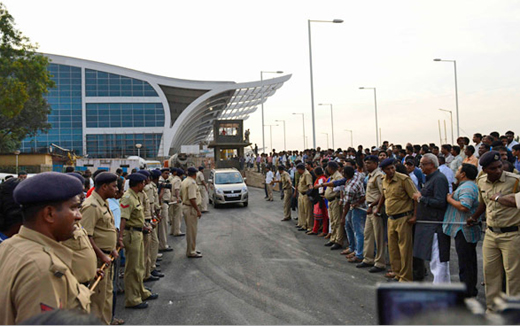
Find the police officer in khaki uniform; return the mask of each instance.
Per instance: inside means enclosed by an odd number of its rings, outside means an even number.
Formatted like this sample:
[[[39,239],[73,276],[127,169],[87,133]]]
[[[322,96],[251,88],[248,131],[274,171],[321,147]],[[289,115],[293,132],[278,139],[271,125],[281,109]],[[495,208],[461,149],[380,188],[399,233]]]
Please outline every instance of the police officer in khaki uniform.
[[[121,212],[121,222],[120,227],[119,242],[123,242],[125,250],[125,254],[126,258],[124,276],[125,294],[125,307],[129,308],[140,309],[147,308],[148,304],[144,300],[158,299],[158,294],[153,294],[144,288],[143,284],[143,280],[145,272],[144,259],[143,230],[145,221],[144,212],[144,206],[137,194],[144,190],[146,178],[143,174],[133,173],[128,177],[129,183],[129,188],[120,200]]]
[[[105,172],[97,175],[94,181],[95,188],[90,197],[85,200],[81,207],[81,212],[83,217],[81,222],[89,237],[90,242],[97,256],[97,267],[100,268],[104,263],[110,266],[105,270],[105,276],[97,285],[91,299],[92,303],[91,308],[92,312],[106,324],[110,324],[112,320],[113,288],[113,267],[111,263],[111,257],[117,260],[118,254],[116,249],[117,241],[117,233],[114,218],[106,199],[115,197],[117,192],[117,175],[112,173]]]
[[[339,166],[336,162],[332,161],[327,164],[328,173],[331,177],[329,182],[314,186],[317,187],[327,187],[324,196],[328,200],[329,206],[328,210],[330,219],[331,233],[329,240],[324,246],[335,247],[343,247],[343,243],[345,239],[344,228],[341,224],[341,215],[340,194],[338,191],[334,191],[334,182],[342,180],[343,177],[339,171]]]
[[[484,173],[476,180],[479,188],[479,206],[476,211],[468,220],[469,225],[475,223],[485,211],[487,228],[483,244],[483,265],[486,299],[486,304],[488,311],[493,311],[494,300],[502,292],[503,269],[506,275],[506,295],[511,296],[520,296],[520,258],[519,254],[520,242],[520,211],[509,205],[503,205],[507,201],[500,198],[509,194],[517,194],[520,190],[520,176],[503,170],[499,151],[490,151],[481,156],[479,163],[482,167]]]
[[[152,170],[150,173],[151,182],[145,186],[144,191],[147,195],[149,199],[152,211],[152,229],[151,233],[150,254],[150,269],[149,273],[153,274],[155,270],[158,274],[160,271],[156,265],[157,263],[159,243],[157,233],[158,227],[158,223],[160,223],[160,216],[161,206],[159,202],[159,196],[157,184],[158,180],[161,175],[160,170]]]
[[[206,182],[205,181],[204,172],[203,174],[204,167],[200,165],[198,173],[197,171],[196,181],[201,195],[201,212],[204,213],[208,212],[208,186]]]
[[[72,273],[72,251],[60,243],[73,236],[74,222],[81,219],[79,195],[83,193],[83,186],[79,180],[69,175],[53,172],[39,174],[24,181],[17,186],[13,195],[15,201],[22,206],[24,221],[19,233],[4,241],[0,247],[0,278],[2,282],[0,286],[0,324],[17,324],[40,313],[56,309],[78,309],[85,312],[90,312],[90,291],[78,282]]]
[[[386,175],[383,181],[383,194],[378,204],[372,211],[374,215],[378,215],[384,203],[388,217],[388,248],[392,270],[395,274],[394,281],[405,282],[409,282],[413,281],[413,249],[412,228],[416,220],[415,203],[413,196],[417,190],[410,177],[407,175],[396,172],[393,158],[388,158],[381,162],[380,167]]]
[[[185,236],[185,234],[181,232],[182,205],[180,194],[180,188],[182,180],[179,175],[182,172],[176,168],[172,168],[172,174],[171,178],[172,188],[172,200],[170,203],[170,222],[171,226],[170,230],[170,234],[177,237],[181,236]]]
[[[276,183],[280,183],[284,193],[284,219],[281,221],[287,221],[291,220],[291,210],[292,188],[292,183],[290,175],[285,170],[284,166],[280,165],[278,168],[280,175],[280,180],[273,180],[272,184]]]
[[[198,190],[196,181],[197,169],[191,167],[187,169],[188,177],[181,183],[181,198],[183,206],[183,210],[186,226],[186,235],[187,247],[186,256],[189,258],[202,258],[202,254],[196,248],[196,243],[198,219],[200,218],[202,214],[199,208],[201,201],[200,193]]]
[[[167,242],[168,228],[168,224],[170,204],[172,200],[172,186],[170,178],[170,169],[166,168],[161,170],[161,176],[159,179],[159,199],[161,206],[161,219],[158,226],[159,252],[167,252],[174,250],[170,247],[169,247]]]
[[[301,163],[297,165],[297,172],[300,176],[298,186],[299,195],[298,200],[298,221],[299,231],[307,231],[311,230],[312,226],[308,224],[308,218],[309,210],[311,210],[311,203],[306,193],[312,186],[312,177],[310,173],[306,170],[305,165]]]

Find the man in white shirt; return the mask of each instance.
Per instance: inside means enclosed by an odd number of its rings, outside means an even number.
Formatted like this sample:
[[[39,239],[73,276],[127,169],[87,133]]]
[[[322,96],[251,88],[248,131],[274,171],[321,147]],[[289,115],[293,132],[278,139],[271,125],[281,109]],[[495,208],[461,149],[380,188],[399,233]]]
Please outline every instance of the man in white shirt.
[[[438,156],[439,166],[439,171],[445,175],[448,181],[449,187],[449,193],[452,193],[453,189],[453,185],[455,181],[454,174],[452,170],[453,169],[450,169],[446,163],[445,158],[442,154]]]
[[[506,135],[507,139],[507,148],[511,151],[512,151],[512,147],[517,144],[519,144],[518,142],[514,140],[514,135],[515,135],[513,131],[507,131],[505,135]]]
[[[453,146],[451,152],[453,159],[451,163],[449,165],[450,169],[452,170],[454,175],[455,175],[460,166],[462,165],[463,159],[460,154],[461,149],[460,148],[459,146]]]
[[[449,165],[453,160],[454,158],[451,154],[452,146],[449,144],[445,144],[441,146],[441,151],[442,155],[444,155],[446,163]]]
[[[274,180],[274,176],[272,171],[271,170],[271,166],[267,166],[266,169],[266,175],[265,182],[267,189],[268,198],[265,200],[269,201],[273,201],[273,188],[272,181]]]
[[[478,158],[480,157],[479,153],[479,149],[482,144],[482,134],[478,133],[477,133],[473,135],[473,141],[475,144],[475,153],[474,155]]]

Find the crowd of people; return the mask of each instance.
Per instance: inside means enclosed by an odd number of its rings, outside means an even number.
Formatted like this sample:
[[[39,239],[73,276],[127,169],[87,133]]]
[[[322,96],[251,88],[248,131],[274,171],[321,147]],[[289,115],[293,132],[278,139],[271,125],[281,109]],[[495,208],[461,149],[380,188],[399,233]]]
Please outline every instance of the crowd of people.
[[[520,145],[515,139],[514,132],[508,130],[503,137],[496,131],[488,135],[474,134],[471,145],[469,137],[458,137],[456,145],[446,144],[402,145],[385,142],[378,147],[338,149],[272,152],[268,154],[249,155],[247,168],[265,173],[266,200],[273,201],[273,187],[278,184],[284,205],[283,221],[292,221],[291,210],[298,210],[296,228],[308,235],[326,238],[324,245],[346,256],[346,261],[371,273],[383,273],[389,282],[423,281],[427,274],[426,261],[433,276],[433,283],[451,283],[449,264],[451,241],[453,237],[458,259],[459,280],[466,285],[466,297],[475,297],[478,293],[477,243],[483,238],[483,270],[487,310],[493,311],[493,301],[502,291],[511,296],[520,295],[520,260],[517,252],[520,247]]]
[[[124,293],[125,308],[146,309],[150,300],[157,299],[159,295],[144,285],[148,282],[157,281],[164,276],[159,267],[163,255],[174,250],[168,244],[168,235],[186,237],[186,257],[191,258],[203,258],[196,245],[197,223],[202,214],[207,212],[207,185],[204,180],[203,167],[196,168],[190,167],[187,171],[177,168],[132,171],[130,175],[118,169],[115,174],[103,170],[75,172],[73,168],[67,168],[66,173],[46,172],[27,178],[26,172],[20,172],[18,177],[7,178],[0,186],[0,275],[3,281],[0,290],[0,324],[39,323],[46,319],[41,313],[57,310],[73,310],[91,314],[95,320],[77,319],[89,322],[119,325],[125,322],[114,316],[117,294]],[[182,215],[185,221],[186,233],[181,232]]]

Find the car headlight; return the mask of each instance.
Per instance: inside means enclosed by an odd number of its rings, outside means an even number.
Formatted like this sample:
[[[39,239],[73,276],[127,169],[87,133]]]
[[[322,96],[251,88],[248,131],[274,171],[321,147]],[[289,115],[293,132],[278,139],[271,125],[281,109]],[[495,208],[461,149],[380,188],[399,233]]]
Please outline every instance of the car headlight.
[[[218,189],[217,187],[216,192],[216,193],[222,195],[223,194],[223,190],[222,189]]]
[[[248,190],[247,186],[243,186],[242,191],[243,193],[247,193],[248,191]]]

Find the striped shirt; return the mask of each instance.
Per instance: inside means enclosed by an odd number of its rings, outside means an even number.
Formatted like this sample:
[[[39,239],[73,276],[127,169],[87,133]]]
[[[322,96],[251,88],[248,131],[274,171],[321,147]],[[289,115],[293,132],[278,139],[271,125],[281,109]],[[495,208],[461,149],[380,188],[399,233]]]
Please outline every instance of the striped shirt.
[[[468,212],[463,212],[458,210],[449,203],[444,216],[443,232],[451,237],[455,237],[459,231],[462,231],[467,242],[472,243],[477,243],[481,237],[481,225],[475,225],[468,227],[467,225],[447,224],[453,222],[466,222],[468,217],[474,214],[479,204],[478,198],[479,194],[478,187],[474,181],[463,181],[455,191],[453,195],[453,199],[462,202],[460,203],[470,211]]]

